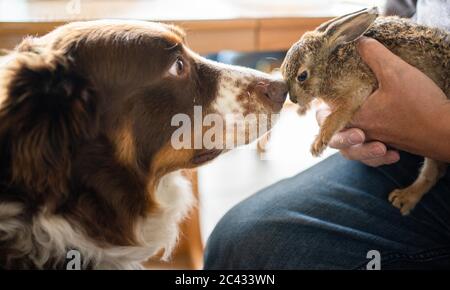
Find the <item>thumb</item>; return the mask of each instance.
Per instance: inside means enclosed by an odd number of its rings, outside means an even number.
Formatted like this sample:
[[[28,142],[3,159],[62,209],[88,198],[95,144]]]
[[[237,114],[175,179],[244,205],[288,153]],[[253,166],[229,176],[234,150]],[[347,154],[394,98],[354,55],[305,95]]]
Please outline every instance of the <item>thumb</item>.
[[[392,67],[392,65],[397,63],[401,59],[393,53],[381,43],[374,39],[366,37],[361,37],[357,44],[357,47],[360,55],[364,61],[372,70],[379,81],[383,81],[386,71],[386,67]]]

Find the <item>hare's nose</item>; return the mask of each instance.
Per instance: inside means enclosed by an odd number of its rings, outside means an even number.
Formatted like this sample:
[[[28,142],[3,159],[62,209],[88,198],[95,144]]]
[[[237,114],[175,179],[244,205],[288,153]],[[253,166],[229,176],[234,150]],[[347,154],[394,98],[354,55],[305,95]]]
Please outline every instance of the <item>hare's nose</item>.
[[[289,94],[289,100],[290,98],[291,102],[296,103],[298,102],[297,99],[297,98],[294,94],[290,93]]]

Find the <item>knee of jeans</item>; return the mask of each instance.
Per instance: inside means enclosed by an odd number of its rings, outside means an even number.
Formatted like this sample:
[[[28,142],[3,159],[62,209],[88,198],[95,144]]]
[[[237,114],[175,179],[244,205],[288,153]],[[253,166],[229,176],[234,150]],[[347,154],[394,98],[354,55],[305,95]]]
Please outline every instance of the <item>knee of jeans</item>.
[[[205,269],[232,269],[238,267],[237,263],[241,261],[243,257],[242,256],[255,240],[254,230],[263,216],[262,211],[257,211],[247,208],[245,201],[229,211],[219,222],[216,226],[208,239],[205,251]]]

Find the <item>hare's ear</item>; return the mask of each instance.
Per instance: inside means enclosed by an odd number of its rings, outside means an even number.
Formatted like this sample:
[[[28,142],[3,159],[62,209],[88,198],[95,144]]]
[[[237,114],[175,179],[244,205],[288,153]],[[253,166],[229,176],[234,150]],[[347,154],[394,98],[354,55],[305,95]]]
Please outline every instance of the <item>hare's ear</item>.
[[[329,20],[323,23],[315,29],[316,31],[321,32],[325,32],[328,27],[332,24],[337,22],[345,18],[347,18],[361,13],[365,11],[370,10],[366,8],[367,9],[364,9],[349,13],[335,18]],[[374,7],[370,9],[376,9],[378,8]]]
[[[351,42],[357,39],[365,33],[378,16],[378,9],[375,7],[369,9],[365,9],[352,13],[339,17],[323,24],[316,29],[318,31],[323,32],[325,36],[328,40],[331,46],[331,49],[333,49],[337,46],[346,43]]]

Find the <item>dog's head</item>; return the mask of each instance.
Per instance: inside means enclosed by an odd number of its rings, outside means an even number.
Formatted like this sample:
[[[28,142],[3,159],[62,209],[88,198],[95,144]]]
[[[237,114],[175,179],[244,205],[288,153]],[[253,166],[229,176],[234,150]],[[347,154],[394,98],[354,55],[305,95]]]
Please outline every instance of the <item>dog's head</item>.
[[[48,182],[36,177],[38,171],[47,179],[63,180],[63,175],[69,174],[69,162],[80,147],[102,136],[110,145],[120,163],[126,166],[138,165],[155,172],[195,166],[211,159],[226,149],[226,143],[230,137],[229,128],[222,128],[225,134],[206,140],[204,134],[216,123],[206,120],[221,116],[224,127],[240,122],[245,126],[243,143],[248,143],[269,129],[271,125],[270,115],[279,112],[285,99],[287,89],[285,83],[253,70],[219,64],[205,59],[190,50],[186,45],[183,32],[175,26],[144,22],[95,21],[68,24],[43,37],[26,39],[16,50],[16,57],[8,67],[7,97],[1,106],[2,134],[10,136],[15,157],[13,176],[24,179],[40,190]],[[182,124],[174,116],[189,116],[191,131],[176,139],[173,135]],[[251,126],[259,122],[262,115],[268,118],[266,128],[256,134],[249,134]],[[254,124],[251,118],[236,121],[236,116],[247,116],[255,114]],[[221,146],[205,146],[205,141],[222,142]],[[173,141],[181,141],[183,146],[173,146]],[[28,176],[24,176],[24,171],[33,171]],[[237,137],[236,129],[232,137]]]
[[[229,139],[241,136],[241,142],[231,141],[234,145],[250,142],[271,128],[271,114],[279,113],[286,96],[287,88],[284,82],[253,70],[220,64],[205,59],[188,48],[182,31],[176,27],[157,23],[130,21],[92,21],[67,24],[42,37],[26,39],[16,48],[3,68],[3,81],[0,99],[0,121],[1,179],[24,191],[34,193],[36,205],[55,196],[53,204],[56,208],[71,198],[71,192],[96,192],[97,197],[104,198],[108,204],[117,206],[137,200],[142,188],[155,187],[159,177],[177,169],[194,167],[214,158],[229,147]],[[112,192],[121,191],[137,193],[125,200]],[[229,130],[237,124],[244,130]],[[260,130],[255,134],[250,133],[256,126]],[[144,212],[147,205],[135,211]],[[252,114],[254,118],[239,119]],[[263,120],[266,126],[260,126]]]

